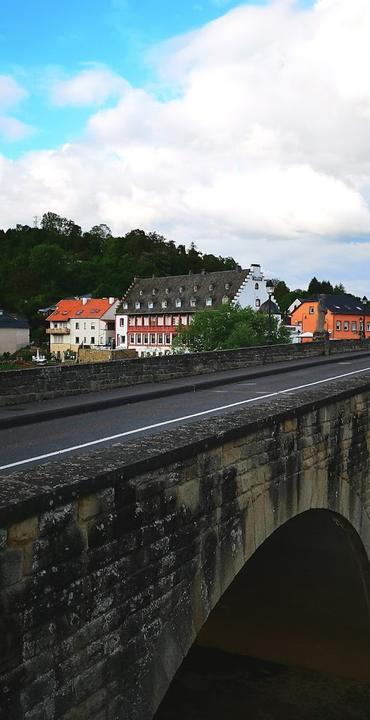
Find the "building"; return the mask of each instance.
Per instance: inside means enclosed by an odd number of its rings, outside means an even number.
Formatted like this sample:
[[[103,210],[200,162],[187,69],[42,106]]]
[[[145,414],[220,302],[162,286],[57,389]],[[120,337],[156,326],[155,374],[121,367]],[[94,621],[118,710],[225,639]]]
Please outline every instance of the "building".
[[[7,353],[13,354],[15,352],[30,344],[30,328],[27,320],[16,314],[12,313],[0,308],[0,354]]]
[[[46,332],[50,337],[50,352],[54,353],[58,358],[63,359],[67,350],[77,351],[80,346],[101,347],[114,345],[115,331],[115,315],[118,305],[118,301],[112,297],[100,299],[83,297],[77,298],[60,300],[57,304],[54,311],[45,319],[51,324]]]
[[[362,302],[350,295],[327,295],[323,294],[304,299],[290,313],[291,325],[299,327],[302,342],[309,342],[316,338],[326,338],[332,340],[341,340],[346,339],[350,340],[370,337],[370,311],[366,309]]]
[[[268,298],[266,287],[267,280],[263,275],[260,265],[252,264],[249,270],[238,269],[206,273],[135,279],[123,298],[117,311],[116,322],[116,347],[135,349],[139,355],[160,355],[169,353],[174,335],[180,326],[186,327],[190,323],[195,312],[208,308],[214,308],[224,303],[239,303],[241,307],[251,307],[257,310]]]

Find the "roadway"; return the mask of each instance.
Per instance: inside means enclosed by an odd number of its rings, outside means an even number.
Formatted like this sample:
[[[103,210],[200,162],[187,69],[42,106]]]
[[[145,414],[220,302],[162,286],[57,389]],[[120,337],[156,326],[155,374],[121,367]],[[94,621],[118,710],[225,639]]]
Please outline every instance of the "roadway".
[[[168,390],[166,382],[155,388],[156,397],[145,396],[142,390],[136,395],[127,388],[124,403],[111,407],[102,406],[92,403],[90,411],[79,412],[76,399],[71,398],[53,402],[45,401],[41,404],[43,412],[49,408],[63,408],[63,416],[44,418],[42,413],[30,422],[28,406],[5,408],[0,412],[0,474],[4,476],[46,462],[64,459],[73,455],[79,455],[113,444],[126,442],[133,438],[143,437],[210,416],[230,413],[281,395],[299,393],[312,387],[333,381],[345,383],[347,378],[368,373],[370,378],[370,357],[368,353],[359,355],[346,354],[328,362],[324,360],[313,366],[303,362],[279,369],[278,374],[275,365],[256,374],[256,368],[218,378],[219,384],[215,386],[216,374],[208,387],[199,386],[195,391],[194,379],[187,377],[188,391],[166,394]],[[11,415],[18,412],[15,428]],[[68,414],[68,402],[72,413]]]

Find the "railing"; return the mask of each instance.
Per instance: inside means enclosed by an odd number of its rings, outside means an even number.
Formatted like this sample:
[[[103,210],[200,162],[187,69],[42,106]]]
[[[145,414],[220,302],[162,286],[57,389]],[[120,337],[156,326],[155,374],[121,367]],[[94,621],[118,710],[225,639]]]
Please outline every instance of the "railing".
[[[46,330],[46,334],[53,335],[65,335],[70,334],[70,329],[68,328],[47,328]]]

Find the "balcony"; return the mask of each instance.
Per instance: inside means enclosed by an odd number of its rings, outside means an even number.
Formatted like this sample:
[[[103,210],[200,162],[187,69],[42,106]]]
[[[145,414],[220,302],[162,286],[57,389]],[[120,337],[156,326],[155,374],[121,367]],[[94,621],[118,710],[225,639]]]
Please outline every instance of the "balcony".
[[[47,328],[46,330],[46,334],[53,335],[66,335],[70,334],[70,329],[68,328]]]

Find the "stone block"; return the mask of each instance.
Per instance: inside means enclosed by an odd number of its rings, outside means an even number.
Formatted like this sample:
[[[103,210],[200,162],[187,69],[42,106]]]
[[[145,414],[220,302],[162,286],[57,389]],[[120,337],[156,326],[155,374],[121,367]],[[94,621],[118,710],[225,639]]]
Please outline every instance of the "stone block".
[[[8,547],[18,547],[34,541],[38,535],[38,519],[36,516],[13,525],[8,528]]]

